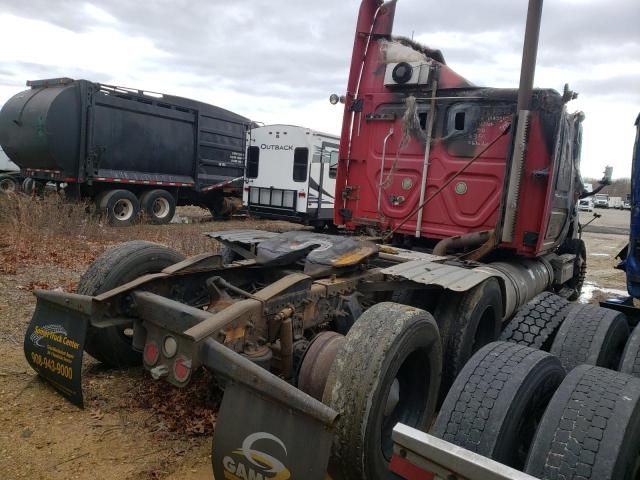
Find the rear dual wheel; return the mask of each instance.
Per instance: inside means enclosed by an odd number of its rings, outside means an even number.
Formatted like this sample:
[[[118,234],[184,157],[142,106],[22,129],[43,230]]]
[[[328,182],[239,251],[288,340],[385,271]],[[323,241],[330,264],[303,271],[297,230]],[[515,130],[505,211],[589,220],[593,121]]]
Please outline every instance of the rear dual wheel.
[[[166,190],[160,189],[154,189],[156,190],[145,191],[140,197],[140,205],[144,213],[145,217],[150,223],[157,224],[165,224],[169,223],[175,214],[176,204],[174,196]]]
[[[566,299],[550,292],[543,292],[535,297],[519,309],[503,331],[500,337],[501,340],[537,348],[545,351],[549,351],[559,328],[573,306]]]
[[[522,345],[506,342],[494,342],[482,348],[472,357],[459,374],[444,401],[433,429],[432,433],[438,437],[472,451],[517,469],[523,469],[537,426],[552,396],[564,378],[565,372],[557,358],[545,352]]]
[[[105,215],[108,223],[113,226],[127,226],[131,224],[137,219],[140,209],[140,203],[136,195],[129,191],[124,189],[108,190],[100,194],[96,201],[99,211]]]
[[[145,241],[131,241],[112,247],[106,251],[94,261],[80,279],[76,292],[83,295],[95,296],[127,283],[145,274],[155,273],[184,259],[183,255],[165,246]],[[88,353],[98,360],[108,366],[118,368],[130,367],[141,363],[141,354],[132,349],[132,325],[122,325],[113,327],[101,328],[89,327],[85,348]]]
[[[99,211],[106,215],[108,223],[114,226],[127,226],[133,223],[138,217],[141,211],[149,222],[155,224],[164,224],[169,223],[175,214],[176,204],[174,196],[166,190],[160,189],[151,190],[143,192],[138,200],[136,196],[133,192],[123,189],[116,189],[103,192],[98,196],[96,201]]]
[[[14,178],[8,177],[3,177],[1,178],[0,179],[0,192],[3,193],[14,193],[17,189],[17,183]]]
[[[502,292],[496,279],[492,278],[483,282],[467,292],[447,292],[442,296],[434,315],[441,330],[444,352],[444,369],[442,379],[441,395],[444,396],[461,370],[472,355],[485,345],[496,340],[499,335],[503,314]]]
[[[418,429],[426,429],[431,421],[437,401],[442,363],[441,341],[436,323],[429,313],[413,307],[387,302],[374,305],[362,314],[351,328],[331,367],[323,396],[323,402],[339,412],[333,446],[331,470],[338,478],[359,480],[396,478],[388,469],[393,446],[391,432],[396,423],[400,422]]]
[[[640,379],[607,369],[590,365],[581,365],[570,372],[555,393],[542,418],[528,457],[525,472],[544,480],[558,479],[593,480],[640,480]]]
[[[625,315],[619,312],[594,305],[572,305],[559,329],[551,347],[550,352],[558,357],[564,367],[568,372],[579,365],[584,364],[594,365],[615,370],[619,366],[625,344],[629,335],[629,329]]]
[[[627,343],[623,354],[620,366],[620,371],[640,378],[640,326],[636,326]]]

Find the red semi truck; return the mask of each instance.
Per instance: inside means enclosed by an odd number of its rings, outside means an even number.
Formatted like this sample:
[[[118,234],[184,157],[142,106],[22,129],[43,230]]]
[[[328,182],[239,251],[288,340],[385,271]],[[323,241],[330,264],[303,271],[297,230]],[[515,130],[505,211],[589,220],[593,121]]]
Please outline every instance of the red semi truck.
[[[410,245],[421,239],[427,245],[451,238],[445,250],[455,251],[457,246],[494,248],[529,257],[536,257],[555,250],[574,235],[576,226],[574,193],[578,187],[574,167],[579,161],[582,114],[569,114],[564,105],[575,96],[567,90],[562,95],[552,90],[531,89],[535,56],[525,56],[523,63],[523,83],[520,89],[499,89],[476,86],[446,66],[441,53],[418,46],[405,39],[395,39],[391,34],[396,3],[365,2],[360,13],[346,95],[336,195],[341,207],[335,209],[334,222],[347,228],[372,227]]]
[[[441,53],[391,35],[396,1],[362,0],[347,91],[338,167],[335,221],[351,229],[365,228],[394,241],[395,246],[346,236],[301,232],[225,231],[208,234],[223,245],[223,250],[187,258],[160,245],[137,241],[113,247],[96,260],[80,280],[77,294],[36,290],[37,307],[25,336],[25,355],[34,369],[74,403],[82,405],[82,355],[85,350],[108,366],[125,367],[142,363],[152,376],[178,387],[187,385],[198,367],[214,371],[225,391],[216,425],[212,462],[215,478],[244,479],[334,479],[449,478],[490,479],[568,478],[637,480],[640,462],[640,379],[613,371],[630,331],[624,315],[594,306],[572,307],[567,300],[579,297],[587,263],[575,208],[582,189],[578,173],[581,114],[568,114],[565,105],[575,94],[532,89],[541,1],[531,0],[519,90],[476,87],[447,67]],[[583,418],[575,422],[561,421],[565,413]]]

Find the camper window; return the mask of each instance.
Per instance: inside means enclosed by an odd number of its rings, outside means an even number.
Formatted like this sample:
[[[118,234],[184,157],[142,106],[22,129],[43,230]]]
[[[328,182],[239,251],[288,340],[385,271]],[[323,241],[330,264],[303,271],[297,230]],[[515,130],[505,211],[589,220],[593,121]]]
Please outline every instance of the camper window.
[[[296,148],[294,151],[293,179],[293,181],[300,182],[306,182],[307,180],[308,160],[309,152],[308,148]]]
[[[338,160],[338,151],[331,151],[330,154],[330,160],[329,177],[333,179],[336,179]]]
[[[246,172],[246,178],[258,178],[259,161],[260,151],[259,147],[255,146],[249,146],[247,155]]]

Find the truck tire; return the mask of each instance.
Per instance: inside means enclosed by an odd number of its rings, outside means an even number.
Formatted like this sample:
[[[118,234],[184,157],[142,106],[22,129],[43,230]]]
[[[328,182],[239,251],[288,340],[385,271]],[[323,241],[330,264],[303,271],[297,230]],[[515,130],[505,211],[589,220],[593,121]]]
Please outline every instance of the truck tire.
[[[538,424],[551,398],[565,376],[565,371],[557,358],[548,353],[522,345],[506,342],[494,342],[482,348],[469,360],[456,379],[441,408],[432,432],[435,436],[522,471]]]
[[[584,364],[594,365],[617,370],[625,343],[629,335],[629,330],[626,318],[623,313],[593,305],[573,305],[559,329],[550,351],[554,355],[558,356],[567,373],[579,365]]]
[[[185,259],[183,255],[165,246],[150,242],[137,240],[120,244],[109,249],[96,259],[82,276],[77,287],[78,294],[93,296],[103,293],[145,274],[158,272],[167,267]],[[140,364],[142,359],[140,353],[132,350],[132,337],[127,333],[131,326],[126,325],[101,329],[89,327],[85,348],[88,353],[109,367],[121,368]]]
[[[593,480],[637,480],[640,476],[640,379],[603,368],[582,364],[569,373],[554,395],[541,421],[528,457],[525,472],[544,480],[558,479]]]
[[[494,341],[499,337],[503,314],[502,292],[497,280],[492,278],[483,282],[469,291],[461,293],[449,291],[443,294],[436,309],[434,316],[440,328],[443,339],[444,359],[443,383],[441,387],[441,395],[444,396],[458,374],[472,355],[485,345]]]
[[[143,192],[140,198],[140,206],[147,220],[151,223],[160,225],[169,223],[175,215],[176,205],[175,197],[168,191],[161,189],[157,189]]]
[[[586,277],[587,268],[586,245],[582,239],[574,238],[576,239],[566,239],[559,249],[558,254],[573,254],[576,256],[574,262],[574,273],[572,278],[564,284],[564,287],[571,289],[572,293],[567,298],[571,301],[577,300],[580,296],[583,284]]]
[[[500,340],[521,344],[546,351],[550,349],[558,329],[566,317],[571,305],[567,300],[550,292],[543,292],[535,297],[517,311],[515,316],[511,319],[500,336]]]
[[[625,346],[620,366],[620,372],[629,374],[640,378],[640,326],[636,326]]]
[[[14,193],[17,189],[17,183],[13,178],[9,177],[1,177],[0,180],[0,193]]]
[[[140,204],[136,196],[130,191],[122,189],[113,190],[107,191],[100,195],[98,206],[99,210],[106,215],[107,221],[111,226],[127,226],[134,222],[137,218],[140,210]]]
[[[225,197],[221,191],[217,191],[215,192],[210,192],[205,203],[206,208],[208,208],[212,216],[213,220],[229,220],[234,210],[234,203],[232,199]]]
[[[44,191],[45,185],[42,181],[37,181],[30,177],[27,177],[22,183],[22,191],[26,194],[30,195],[34,194],[37,195],[41,195]]]
[[[395,478],[388,470],[392,449],[391,430],[398,421],[419,429],[428,428],[436,406],[442,365],[441,341],[437,326],[431,314],[419,309],[384,301],[364,311],[351,328],[331,367],[323,395],[323,402],[339,413],[332,451],[334,475],[345,480],[380,479]]]

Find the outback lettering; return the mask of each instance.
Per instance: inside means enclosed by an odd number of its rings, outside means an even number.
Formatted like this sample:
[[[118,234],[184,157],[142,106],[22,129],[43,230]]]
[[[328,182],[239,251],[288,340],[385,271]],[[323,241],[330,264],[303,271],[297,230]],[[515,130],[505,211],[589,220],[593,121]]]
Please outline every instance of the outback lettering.
[[[275,145],[261,144],[260,147],[263,150],[276,150],[289,151],[293,150],[293,145]]]

